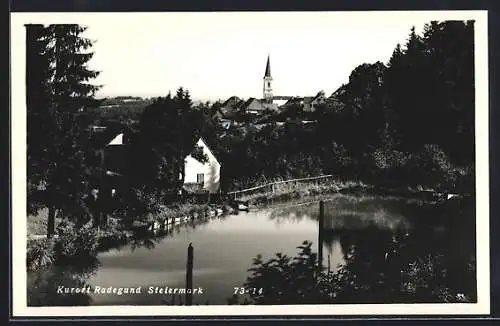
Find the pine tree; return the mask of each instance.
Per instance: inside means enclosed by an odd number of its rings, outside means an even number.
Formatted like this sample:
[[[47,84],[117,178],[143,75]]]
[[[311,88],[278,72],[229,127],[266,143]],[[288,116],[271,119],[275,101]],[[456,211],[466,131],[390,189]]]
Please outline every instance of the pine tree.
[[[474,152],[474,108],[475,104],[474,91],[474,34],[473,22],[446,21],[441,23],[433,22],[427,27],[424,33],[424,40],[430,56],[429,82],[433,82],[435,92],[431,103],[434,119],[439,125],[439,131],[435,136],[442,148],[450,155],[461,164],[469,164],[473,162]]]
[[[51,101],[50,84],[53,69],[50,64],[50,59],[52,56],[49,35],[43,25],[26,25],[27,46],[26,49],[26,94],[27,116],[27,194],[28,213],[35,214],[44,204],[41,189],[44,189],[47,176],[47,172],[51,164],[52,164],[47,145],[51,143],[50,133],[45,131],[52,129],[53,120],[50,114]]]
[[[388,62],[388,68],[391,68],[398,65],[401,61],[401,57],[402,58],[404,54],[400,43],[398,43],[391,56],[391,57]]]
[[[27,34],[32,35],[28,39],[27,48],[42,49],[33,51],[28,61],[28,74],[43,75],[43,81],[31,81],[28,87],[28,110],[37,113],[29,116],[28,134],[34,135],[45,134],[42,142],[30,143],[33,155],[29,157],[32,166],[44,161],[43,173],[29,173],[29,179],[39,175],[43,175],[44,188],[41,202],[49,209],[47,233],[49,237],[54,234],[55,219],[57,212],[82,224],[89,215],[85,201],[85,194],[89,187],[90,176],[92,172],[91,152],[86,129],[89,123],[86,113],[88,109],[99,104],[93,97],[99,87],[88,82],[97,77],[98,72],[88,69],[86,65],[94,53],[87,51],[93,43],[81,35],[87,28],[77,25],[51,25],[47,27],[37,27],[38,35],[28,27]],[[38,104],[33,103],[36,91],[45,95],[45,100]],[[38,146],[43,148],[43,155],[36,155]],[[42,115],[46,120],[39,119]]]

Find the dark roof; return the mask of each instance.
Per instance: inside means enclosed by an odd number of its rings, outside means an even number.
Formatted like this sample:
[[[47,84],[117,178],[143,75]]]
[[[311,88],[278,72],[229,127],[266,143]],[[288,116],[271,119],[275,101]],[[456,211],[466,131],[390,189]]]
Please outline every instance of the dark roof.
[[[233,96],[228,99],[222,104],[222,107],[232,107],[241,102],[241,99],[236,96]]]
[[[321,97],[324,97],[325,95],[326,94],[322,91],[319,92],[315,95],[317,96],[315,96],[310,100],[313,101]]]
[[[194,146],[198,141],[200,139],[206,144],[209,150],[219,163],[220,163],[218,158],[217,156],[218,152],[217,154],[215,151],[217,148],[216,140],[215,139],[205,138],[202,136],[200,136],[193,145],[192,147],[194,148]]]
[[[125,137],[131,137],[134,131],[126,125],[118,124],[107,125],[107,129],[101,132],[92,134],[90,139],[92,144],[95,149],[101,149],[107,146],[115,137],[123,132]]]
[[[269,55],[268,55],[266,67],[265,73],[265,77],[271,77],[270,59]]]
[[[255,98],[252,98],[252,97],[248,99],[240,106],[240,108],[242,111],[246,110],[247,107],[255,100],[259,101]]]
[[[291,96],[273,96],[273,99],[276,100],[289,100],[295,97]]]
[[[285,105],[300,104],[300,102],[304,99],[300,97],[293,97],[289,99],[285,104]]]
[[[246,102],[245,100],[240,100],[239,102],[235,104],[234,109],[238,111],[240,111],[241,110],[243,106]]]
[[[262,100],[255,98],[250,98],[242,104],[240,108],[241,111],[245,112],[250,105],[255,101],[261,105],[262,110],[268,109],[267,108],[266,104],[265,106]]]

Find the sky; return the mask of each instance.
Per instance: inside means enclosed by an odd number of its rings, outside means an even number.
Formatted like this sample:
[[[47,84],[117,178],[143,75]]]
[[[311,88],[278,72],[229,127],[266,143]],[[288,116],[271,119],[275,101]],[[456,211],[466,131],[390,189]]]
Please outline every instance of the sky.
[[[234,95],[244,98],[262,96],[262,80],[268,55],[270,56],[274,95],[291,96],[312,96],[322,89],[328,95],[347,82],[351,71],[360,64],[380,61],[387,63],[397,43],[405,44],[412,26],[420,33],[424,24],[442,17],[442,13],[433,12],[226,12],[206,12],[202,13],[116,13],[70,14],[43,16],[36,16],[35,20],[46,22],[75,22],[89,27],[84,35],[95,41],[92,49],[94,56],[88,66],[101,72],[94,82],[103,86],[97,95],[101,97],[122,96],[140,96],[144,97],[163,96],[181,86],[188,89],[195,100],[223,100]]]

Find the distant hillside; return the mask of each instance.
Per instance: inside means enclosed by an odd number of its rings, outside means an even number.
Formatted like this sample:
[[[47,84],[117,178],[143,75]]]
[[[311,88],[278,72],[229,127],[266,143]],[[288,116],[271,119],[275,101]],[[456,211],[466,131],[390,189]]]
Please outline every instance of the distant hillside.
[[[125,121],[132,120],[138,120],[144,109],[153,102],[153,98],[146,98],[127,96],[120,96],[118,97],[106,98],[99,107],[92,110],[92,112],[96,120],[109,120],[109,119]]]

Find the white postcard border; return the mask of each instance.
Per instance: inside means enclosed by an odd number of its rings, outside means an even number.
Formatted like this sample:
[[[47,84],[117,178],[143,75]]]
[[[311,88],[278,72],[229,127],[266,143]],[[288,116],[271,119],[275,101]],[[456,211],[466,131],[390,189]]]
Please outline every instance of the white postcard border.
[[[268,315],[286,316],[301,315],[464,315],[489,314],[490,307],[489,220],[489,160],[488,129],[489,125],[488,78],[488,44],[487,11],[404,11],[388,12],[337,12],[331,14],[340,16],[351,15],[350,19],[359,19],[361,25],[365,15],[379,15],[381,19],[409,19],[420,15],[430,20],[475,20],[475,71],[476,95],[476,188],[477,290],[478,302],[473,304],[393,304],[307,305],[267,306],[256,305],[240,306],[233,305],[207,306],[99,306],[77,307],[27,307],[26,298],[26,174],[26,116],[25,93],[25,40],[24,23],[77,23],[87,25],[94,19],[105,19],[110,15],[121,15],[125,18],[138,23],[153,15],[187,14],[180,13],[11,13],[11,103],[12,211],[12,311],[14,317],[42,316],[107,316],[111,317],[126,316],[211,316]],[[273,13],[273,18],[282,15],[325,15],[329,13],[307,13],[289,12],[287,13]],[[234,15],[258,15],[263,13],[223,13]],[[197,21],[202,17],[213,13],[190,13],[198,16]]]

